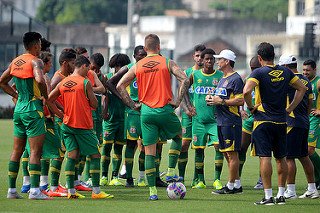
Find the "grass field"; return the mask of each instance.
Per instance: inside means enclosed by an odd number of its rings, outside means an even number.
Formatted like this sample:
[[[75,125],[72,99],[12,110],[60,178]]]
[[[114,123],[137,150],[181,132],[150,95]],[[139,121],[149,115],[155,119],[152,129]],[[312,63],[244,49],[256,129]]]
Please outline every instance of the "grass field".
[[[10,200],[6,199],[7,187],[7,166],[12,146],[13,137],[12,136],[12,120],[0,120],[0,212],[108,212],[153,212],[212,212],[285,212],[320,212],[320,199],[311,200],[307,199],[303,200],[299,199],[287,201],[286,205],[264,206],[254,206],[253,202],[261,199],[264,195],[262,190],[260,191],[252,190],[257,180],[259,167],[257,158],[249,157],[244,168],[242,179],[242,184],[244,188],[244,193],[236,195],[212,195],[213,171],[213,156],[214,150],[211,148],[206,149],[205,175],[206,177],[207,189],[198,190],[190,188],[193,171],[194,154],[192,150],[190,152],[185,185],[187,186],[187,192],[185,200],[169,200],[166,195],[165,188],[158,188],[159,200],[155,202],[148,201],[148,188],[134,187],[136,188],[114,187],[102,187],[106,192],[114,194],[115,198],[106,200],[91,200],[87,192],[88,198],[79,200],[69,200],[61,198],[56,198],[51,201],[31,201],[27,199],[27,195],[23,194],[25,199],[19,200]],[[297,190],[298,196],[304,192],[306,185],[306,181],[301,166],[298,164],[297,185]],[[167,155],[168,145],[164,145],[164,150],[162,155],[161,170],[165,170],[167,163]],[[222,182],[226,184],[227,174],[227,167],[225,161],[222,177]],[[17,186],[19,191],[22,183],[22,176],[20,170]],[[276,175],[273,175],[273,185],[276,185]],[[133,175],[137,177],[137,169],[135,166]],[[65,183],[63,172],[61,182]],[[275,195],[277,188],[273,187]]]

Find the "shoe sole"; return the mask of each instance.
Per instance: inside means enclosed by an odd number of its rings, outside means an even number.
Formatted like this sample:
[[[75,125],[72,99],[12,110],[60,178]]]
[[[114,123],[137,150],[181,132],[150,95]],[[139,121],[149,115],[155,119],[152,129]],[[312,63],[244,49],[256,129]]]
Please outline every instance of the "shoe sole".
[[[262,205],[269,206],[276,205],[273,203],[263,204],[259,204],[255,203],[253,204],[258,206]]]
[[[297,199],[298,197],[296,194],[295,196],[291,196],[287,197],[285,195],[285,199]]]

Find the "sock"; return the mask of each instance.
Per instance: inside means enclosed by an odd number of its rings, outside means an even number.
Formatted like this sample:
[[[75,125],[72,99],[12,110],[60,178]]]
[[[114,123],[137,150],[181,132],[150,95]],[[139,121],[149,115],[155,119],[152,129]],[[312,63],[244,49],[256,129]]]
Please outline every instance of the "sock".
[[[41,167],[40,164],[29,164],[29,170],[30,176],[31,188],[39,188],[40,178],[41,171]]]
[[[50,163],[49,159],[42,159],[40,160],[41,166],[41,176],[48,176]]]
[[[125,174],[126,172],[126,177],[128,178],[132,178],[132,174],[133,166],[134,156],[136,144],[136,141],[131,140],[127,140],[127,145],[125,151],[125,165],[123,165],[121,170],[120,174]],[[123,170],[125,171],[122,171]]]
[[[95,187],[99,187],[100,173],[100,158],[91,158],[90,169],[90,173],[92,180],[92,186]]]
[[[272,192],[272,188],[268,189],[264,189],[265,195],[265,199],[271,199],[269,198],[273,197]]]
[[[23,152],[22,159],[22,170],[23,176],[30,176],[29,173],[28,169],[29,159],[29,155],[27,151],[26,150]]]
[[[69,188],[71,189],[68,189],[68,193],[71,194],[75,194],[76,192],[77,191],[73,188]]]
[[[93,193],[98,194],[101,192],[100,187],[92,187],[92,189]]]
[[[216,155],[215,156],[215,167],[214,180],[220,180],[222,171],[223,165],[224,156],[222,152],[220,152],[217,148],[215,151]]]
[[[16,188],[16,181],[19,169],[20,162],[9,161],[8,172],[8,178],[9,184],[9,188]]]
[[[50,189],[50,190],[54,192],[55,191],[57,190],[58,186],[52,186],[51,184]]]
[[[141,151],[139,155],[139,171],[145,171],[145,164],[144,166],[145,160],[145,152],[143,152]]]
[[[178,160],[178,164],[179,176],[183,177],[183,178],[185,177],[185,173],[186,167],[188,160],[188,151],[186,152],[181,152],[179,157]]]
[[[146,155],[145,158],[145,171],[149,187],[153,187],[155,186],[156,178],[156,174],[155,176],[156,171],[155,164],[155,156],[150,155]]]
[[[31,187],[30,189],[30,193],[34,195],[39,194],[40,193],[40,189],[38,187],[36,188]]]
[[[308,183],[308,191],[311,191],[312,192],[316,190],[316,186],[315,183]]]
[[[234,185],[235,188],[238,189],[241,187],[241,183],[240,179],[236,179]]]
[[[80,157],[79,164],[78,179],[79,181],[81,178],[81,176],[84,170],[85,165],[86,161],[86,156],[82,156],[82,154]]]
[[[314,152],[311,156],[309,156],[311,161],[312,161],[314,167],[315,181],[316,183],[320,182],[320,158],[318,154],[316,153],[318,152]]]
[[[284,196],[285,188],[286,187],[278,187],[277,199],[278,198],[281,196]]]
[[[145,171],[139,171],[139,179],[144,179],[145,177]]]
[[[9,188],[8,191],[8,193],[16,193],[17,192],[16,188]]]
[[[196,149],[195,152],[195,168],[197,171],[198,177],[198,181],[200,181],[204,182],[204,149]]]
[[[157,190],[155,186],[151,187],[149,187],[150,195],[151,197],[153,195],[157,195]]]
[[[40,179],[40,186],[43,186],[48,185],[48,176],[42,176],[41,174]]]
[[[122,166],[119,174],[122,175],[126,174],[126,164],[123,164]]]
[[[112,175],[113,177],[117,177],[119,172],[120,167],[122,159],[122,151],[123,145],[119,144],[116,141],[114,144],[114,153],[112,159]]]
[[[71,158],[67,157],[67,159],[65,167],[65,171],[67,187],[69,189],[74,189],[74,184],[75,172],[75,168],[76,160]],[[70,193],[73,194],[75,193]]]
[[[239,175],[241,178],[244,162],[245,164],[246,158],[246,152],[240,151],[239,154]]]
[[[62,161],[58,159],[52,159],[51,162],[50,172],[51,180],[51,185],[50,187],[54,186],[58,186],[59,185],[59,181],[60,173],[61,169]]]
[[[74,184],[75,186],[80,184],[80,181],[78,179],[79,169],[80,165],[80,161],[81,160],[77,159],[75,161],[75,168],[74,172],[75,170],[74,177],[74,181],[75,183]]]
[[[84,173],[83,177],[84,175],[84,180],[88,180],[90,177],[90,171],[89,173],[90,167],[91,159],[88,155],[86,158],[85,167]]]
[[[23,185],[30,185],[30,176],[23,176]]]
[[[102,176],[108,177],[108,173],[110,162],[110,155],[112,147],[112,144],[105,144],[103,145],[101,161],[102,165]]]
[[[179,136],[175,136],[177,137],[173,138],[169,151],[169,168],[175,168],[180,154],[182,144],[182,140]]]
[[[292,192],[295,192],[296,191],[295,186],[295,184],[287,184],[287,189]]]
[[[228,189],[233,190],[234,188],[234,183],[232,183],[228,181],[227,185]]]
[[[156,174],[156,180],[159,179],[160,179],[160,172],[159,168],[160,166],[160,156],[158,152],[156,152],[155,161],[155,165],[156,171],[155,176]]]

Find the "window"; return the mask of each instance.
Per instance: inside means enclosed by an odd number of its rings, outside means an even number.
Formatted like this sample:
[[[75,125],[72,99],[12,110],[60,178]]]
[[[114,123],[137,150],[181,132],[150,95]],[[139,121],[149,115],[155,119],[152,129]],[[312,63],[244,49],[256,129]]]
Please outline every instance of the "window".
[[[297,0],[296,3],[296,15],[304,15],[305,5],[305,1],[303,0]]]

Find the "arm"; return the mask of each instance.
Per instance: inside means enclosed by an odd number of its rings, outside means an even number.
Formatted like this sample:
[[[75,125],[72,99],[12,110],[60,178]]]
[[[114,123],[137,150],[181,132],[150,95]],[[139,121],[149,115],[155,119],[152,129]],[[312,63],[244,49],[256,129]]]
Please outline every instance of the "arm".
[[[253,81],[249,80],[247,80],[245,85],[243,91],[244,100],[248,108],[251,112],[255,111],[255,107],[252,104],[252,96],[251,94],[253,90],[257,85],[257,83]]]
[[[109,99],[107,95],[104,95],[102,98],[102,116],[104,120],[108,120],[109,116],[108,109],[108,103]]]
[[[140,104],[139,103],[135,103],[130,97],[126,89],[126,88],[134,79],[136,75],[135,76],[135,71],[136,67],[134,64],[129,70],[120,80],[117,85],[116,89],[117,89],[123,102],[132,109],[137,110],[140,108]]]
[[[294,97],[294,98],[287,108],[286,111],[289,113],[291,113],[301,101],[302,100],[304,95],[307,90],[307,87],[299,80],[294,81],[296,82],[291,83],[291,85],[296,91]]]
[[[89,103],[92,108],[96,109],[98,105],[98,102],[93,91],[93,89],[90,82],[88,81],[86,85],[86,89],[88,100],[89,98]]]
[[[62,119],[63,117],[63,113],[57,108],[56,103],[55,105],[56,100],[60,95],[59,84],[55,89],[50,92],[47,102],[47,104],[51,112],[58,116],[58,117]]]
[[[93,92],[96,93],[100,94],[104,94],[106,90],[104,86],[100,80],[99,79],[96,73],[94,71],[93,73],[94,77],[94,81],[96,86],[93,87]]]
[[[53,90],[62,80],[62,78],[58,75],[54,75],[51,80],[51,81],[50,85]]]
[[[177,102],[173,103],[173,100],[171,104],[176,108],[179,106],[184,96],[188,89],[190,84],[189,80],[186,75],[183,71],[174,61],[170,60],[169,68],[171,73],[175,76],[180,83],[178,92],[178,96],[176,101]]]
[[[119,71],[106,82],[106,85],[109,91],[111,91],[111,93],[115,95],[119,98],[122,99],[120,94],[116,88],[117,85],[120,80],[129,70],[127,66],[123,66]]]
[[[196,110],[192,103],[190,101],[189,92],[186,92],[182,101],[181,106],[185,113],[190,117],[195,116],[196,114]],[[191,74],[189,78],[189,89],[193,84],[193,75]]]
[[[0,87],[4,92],[13,97],[13,99],[17,99],[18,97],[18,95],[14,88],[12,88],[9,84],[9,83],[13,76],[10,73],[11,64],[5,72],[1,75],[0,80]]]
[[[47,88],[44,77],[43,72],[43,62],[39,59],[34,59],[33,61],[32,59],[33,72],[35,80],[38,83],[39,89],[42,95],[45,99],[48,99],[48,95]]]

